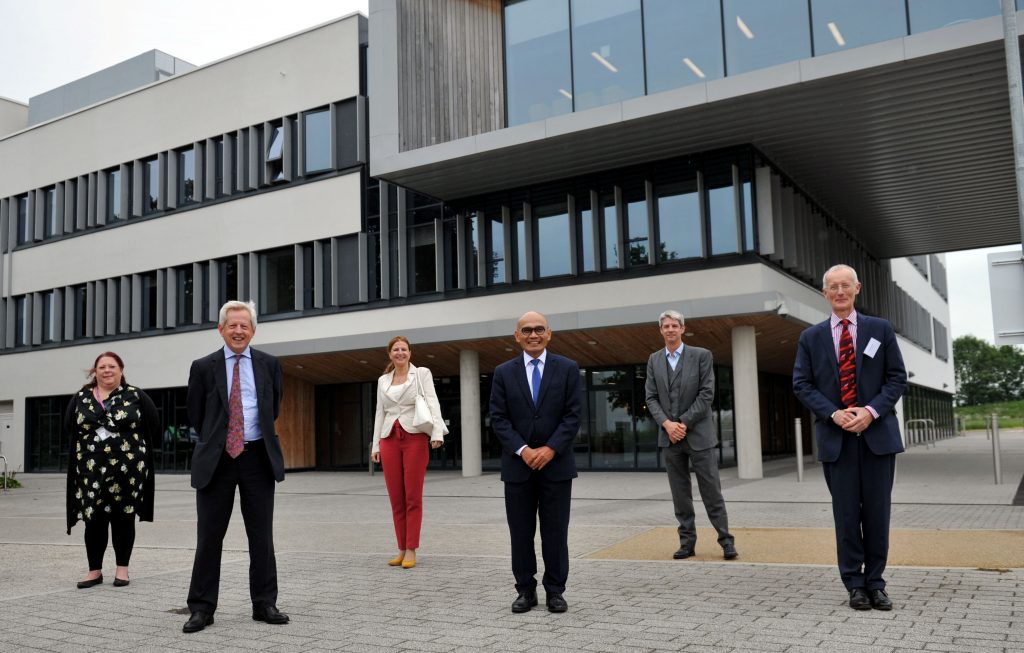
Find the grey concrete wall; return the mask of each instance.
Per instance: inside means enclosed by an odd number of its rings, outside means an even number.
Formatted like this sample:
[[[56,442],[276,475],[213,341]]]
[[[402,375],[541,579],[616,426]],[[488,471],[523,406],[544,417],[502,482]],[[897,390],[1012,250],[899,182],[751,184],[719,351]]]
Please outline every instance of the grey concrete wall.
[[[0,97],[0,137],[24,129],[28,124],[28,106],[22,103],[2,97]]]

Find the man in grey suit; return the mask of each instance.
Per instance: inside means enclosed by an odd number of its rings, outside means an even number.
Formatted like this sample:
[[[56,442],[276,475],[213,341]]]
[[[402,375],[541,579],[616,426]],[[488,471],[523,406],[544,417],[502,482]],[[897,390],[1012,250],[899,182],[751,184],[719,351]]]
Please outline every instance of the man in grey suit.
[[[728,520],[718,472],[716,443],[717,435],[711,412],[715,389],[712,352],[695,346],[684,346],[682,341],[685,325],[682,313],[668,309],[659,316],[659,327],[666,346],[651,354],[648,362],[645,388],[647,406],[652,416],[660,426],[659,441],[663,454],[678,525],[680,547],[673,555],[673,559],[684,559],[694,555],[696,542],[695,514],[693,505],[690,474],[691,466],[697,477],[700,494],[709,518],[718,535],[718,543],[722,546],[725,560],[738,558],[733,536],[728,532]]]

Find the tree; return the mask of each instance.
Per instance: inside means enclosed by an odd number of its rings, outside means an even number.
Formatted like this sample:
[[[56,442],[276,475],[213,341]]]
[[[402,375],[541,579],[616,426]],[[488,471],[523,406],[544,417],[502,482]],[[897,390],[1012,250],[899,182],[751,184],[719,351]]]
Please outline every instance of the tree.
[[[954,368],[957,386],[956,400],[959,405],[971,406],[980,404],[1015,400],[1024,397],[1024,351],[1009,345],[998,347],[976,337],[968,335],[956,338],[953,343]]]

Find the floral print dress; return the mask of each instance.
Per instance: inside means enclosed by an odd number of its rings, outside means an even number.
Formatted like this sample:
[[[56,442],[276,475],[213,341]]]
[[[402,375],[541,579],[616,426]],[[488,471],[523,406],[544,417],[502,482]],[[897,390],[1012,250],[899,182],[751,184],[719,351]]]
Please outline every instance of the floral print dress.
[[[87,386],[72,398],[66,421],[72,437],[70,453],[68,487],[68,530],[79,520],[90,521],[100,511],[110,517],[139,515],[143,519],[152,514],[151,498],[152,446],[156,417],[155,406],[145,393],[131,385],[121,384],[102,403]]]

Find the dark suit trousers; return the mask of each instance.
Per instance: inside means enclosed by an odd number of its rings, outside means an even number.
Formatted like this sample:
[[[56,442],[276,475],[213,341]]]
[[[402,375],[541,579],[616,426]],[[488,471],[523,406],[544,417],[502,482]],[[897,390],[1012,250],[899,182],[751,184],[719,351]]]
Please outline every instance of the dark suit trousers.
[[[200,610],[212,614],[217,608],[223,540],[232,514],[236,486],[239,492],[241,510],[248,541],[250,562],[249,571],[250,596],[254,609],[276,605],[278,589],[276,563],[272,532],[275,483],[265,446],[260,442],[247,445],[247,450],[234,459],[223,453],[210,483],[201,490],[197,490],[197,547],[187,604],[192,612]]]
[[[895,470],[895,454],[877,455],[872,453],[862,437],[844,432],[840,456],[834,463],[823,462],[824,475],[831,494],[836,533],[838,565],[843,583],[848,590],[854,588],[881,589],[885,587],[883,576],[887,561],[891,506],[891,494]]]
[[[543,558],[545,567],[542,582],[547,593],[564,593],[568,575],[569,561],[567,540],[570,509],[572,480],[550,481],[534,472],[529,480],[523,483],[505,482],[505,504],[511,539],[512,566],[518,592],[535,590],[537,583],[535,577],[537,566],[534,541],[539,514]]]
[[[680,548],[694,550],[696,543],[695,513],[692,496],[692,488],[690,476],[691,466],[696,476],[701,497],[710,521],[718,534],[717,541],[722,546],[734,540],[728,529],[728,519],[723,495],[722,495],[717,461],[718,451],[713,447],[700,451],[693,451],[685,439],[678,443],[662,449],[676,516],[680,541]]]

